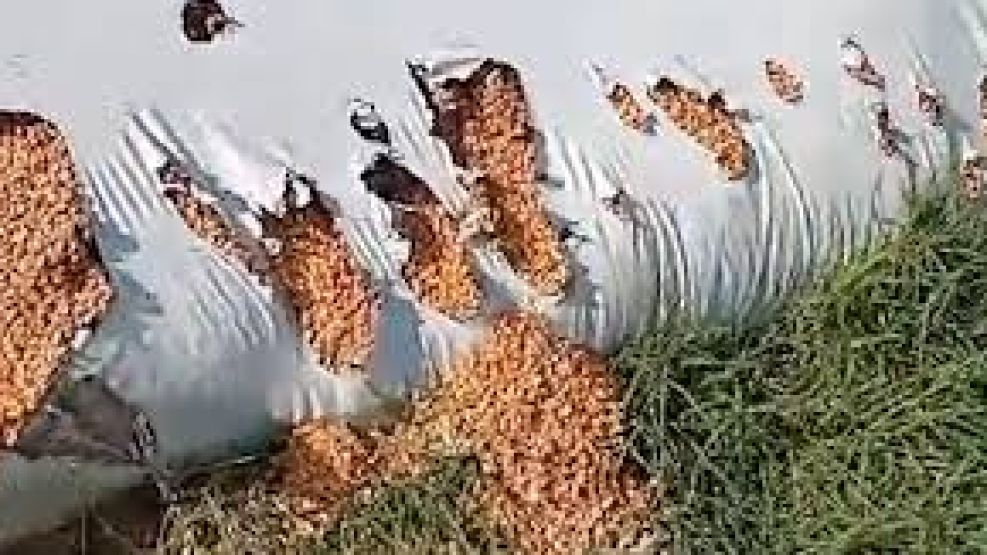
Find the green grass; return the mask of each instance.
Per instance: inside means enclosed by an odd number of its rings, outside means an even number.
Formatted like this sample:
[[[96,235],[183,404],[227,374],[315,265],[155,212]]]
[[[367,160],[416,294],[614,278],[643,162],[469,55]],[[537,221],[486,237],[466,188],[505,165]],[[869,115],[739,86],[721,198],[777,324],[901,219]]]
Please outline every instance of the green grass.
[[[670,489],[665,503],[678,552],[725,553],[868,553],[872,552],[987,553],[987,221],[984,211],[943,196],[915,200],[903,228],[875,247],[854,257],[783,308],[773,321],[753,330],[712,329],[680,322],[672,324],[627,347],[616,359],[626,390],[632,454]]]

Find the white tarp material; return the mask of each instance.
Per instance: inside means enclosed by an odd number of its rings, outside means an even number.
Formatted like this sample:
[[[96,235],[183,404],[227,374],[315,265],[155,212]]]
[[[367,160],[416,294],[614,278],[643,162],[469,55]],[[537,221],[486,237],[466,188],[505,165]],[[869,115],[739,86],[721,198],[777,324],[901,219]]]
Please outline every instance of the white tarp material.
[[[51,118],[67,133],[86,173],[100,245],[118,296],[112,315],[80,350],[73,372],[98,379],[147,418],[157,446],[146,465],[98,463],[68,456],[34,458],[0,452],[0,543],[58,522],[69,510],[156,473],[174,472],[252,451],[282,425],[332,413],[356,418],[381,410],[380,392],[400,394],[429,384],[434,373],[483,334],[484,319],[457,323],[416,300],[398,271],[408,247],[394,234],[386,208],[356,177],[376,150],[352,131],[347,111],[351,97],[371,99],[391,129],[396,153],[457,214],[469,203],[445,145],[427,133],[429,116],[405,69],[404,60],[429,52],[438,78],[464,71],[490,56],[520,69],[546,142],[543,198],[554,222],[572,223],[581,239],[566,244],[576,280],[563,298],[538,298],[496,249],[473,252],[489,312],[514,305],[540,310],[565,334],[609,352],[673,309],[718,320],[743,321],[763,313],[810,274],[864,244],[902,209],[902,191],[924,185],[981,146],[977,87],[987,54],[987,4],[974,0],[893,0],[808,2],[723,0],[543,3],[512,0],[489,3],[379,1],[372,10],[357,2],[314,0],[275,3],[245,0],[223,2],[246,27],[210,46],[190,46],[179,33],[180,0],[72,2],[36,0],[5,6],[0,14],[0,109],[27,109]],[[319,199],[339,204],[343,232],[358,261],[384,290],[368,375],[327,373],[298,337],[285,304],[274,292],[190,233],[164,196],[153,171],[168,155],[182,160],[206,178],[201,191],[245,237],[257,233],[257,210],[279,211],[285,165],[317,178]],[[703,151],[660,115],[650,137],[621,126],[586,67],[592,61],[640,94],[646,81],[665,74],[700,88],[723,88],[731,104],[751,110],[743,131],[755,154],[750,180],[729,184]],[[886,102],[907,139],[900,158],[884,158],[875,137],[874,94],[842,70],[840,40],[854,34],[888,80]],[[808,86],[804,103],[787,107],[774,96],[763,76],[764,59],[777,56],[795,62]],[[915,105],[915,83],[936,87],[947,102],[944,126],[930,126]],[[630,210],[620,217],[603,201],[621,188],[629,194]]]

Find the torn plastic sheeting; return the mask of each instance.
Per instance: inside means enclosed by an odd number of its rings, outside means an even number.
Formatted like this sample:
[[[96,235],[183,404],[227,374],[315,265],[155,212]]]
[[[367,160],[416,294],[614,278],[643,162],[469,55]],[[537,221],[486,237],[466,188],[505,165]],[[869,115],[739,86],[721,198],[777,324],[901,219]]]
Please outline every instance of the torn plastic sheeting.
[[[138,249],[109,264],[112,275],[125,275],[154,299],[162,314],[146,321],[140,342],[128,344],[122,357],[103,371],[104,378],[121,396],[148,412],[166,458],[178,466],[187,459],[216,458],[241,449],[232,446],[241,440],[251,444],[263,440],[281,416],[301,420],[328,413],[345,413],[366,408],[353,406],[368,399],[368,391],[354,397],[354,387],[312,365],[305,354],[288,315],[271,291],[244,269],[228,261],[187,230],[153,183],[153,171],[127,141],[122,152],[104,164],[95,164],[91,172],[97,215],[107,220],[104,226],[131,237]],[[218,170],[208,153],[200,161],[209,173]],[[122,331],[134,326],[125,316],[114,322]],[[294,399],[308,399],[301,412]],[[230,172],[246,181],[252,177],[242,172]],[[202,418],[209,418],[210,427],[201,427]],[[311,392],[321,392],[321,398],[313,401]],[[337,394],[338,387],[346,387],[347,394]]]
[[[468,194],[460,185],[457,179],[457,171],[450,153],[442,141],[432,135],[429,130],[430,118],[425,106],[423,97],[416,91],[409,94],[407,109],[398,118],[392,118],[392,127],[396,129],[394,149],[400,157],[400,162],[424,181],[452,214],[464,214],[471,204]]]
[[[484,327],[477,322],[459,323],[420,304],[406,287],[396,285],[386,288],[383,293],[382,314],[375,330],[375,344],[367,363],[375,389],[388,397],[404,397],[419,392],[435,384],[442,370],[447,368],[482,337]]]

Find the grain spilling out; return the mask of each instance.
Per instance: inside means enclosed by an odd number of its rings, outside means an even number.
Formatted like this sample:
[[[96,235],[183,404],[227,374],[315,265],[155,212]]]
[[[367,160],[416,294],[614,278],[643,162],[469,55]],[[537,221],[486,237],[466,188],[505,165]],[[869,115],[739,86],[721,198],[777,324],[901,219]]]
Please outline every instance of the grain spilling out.
[[[458,238],[458,229],[453,220],[440,206],[423,206],[415,209],[399,212],[397,225],[402,234],[411,240],[411,256],[403,269],[403,273],[411,288],[424,303],[451,317],[463,320],[474,316],[479,312],[481,294],[470,263],[470,254]]]
[[[265,235],[275,239],[280,243],[279,251],[273,255],[271,262],[272,273],[277,283],[284,288],[292,304],[303,338],[314,350],[325,367],[362,366],[372,347],[372,324],[377,311],[377,300],[364,273],[360,269],[331,213],[316,199],[301,208],[291,208],[282,219],[273,219],[265,225]]]
[[[461,239],[459,226],[422,180],[387,156],[381,155],[360,175],[370,191],[393,207],[396,229],[412,243],[410,255],[402,270],[403,276],[420,300],[432,308],[452,318],[463,320],[475,316],[480,309],[481,292],[473,271],[470,254]]]
[[[742,114],[729,108],[722,91],[715,91],[706,97],[698,90],[681,85],[667,77],[661,77],[648,88],[648,95],[678,129],[688,135],[713,156],[716,163],[727,175],[729,180],[741,180],[747,176],[751,165],[751,148],[744,136],[741,128],[740,119]]]
[[[421,472],[428,461],[441,456],[473,454],[480,460],[481,476],[475,502],[510,535],[520,552],[575,553],[594,547],[612,547],[639,533],[654,500],[651,491],[631,463],[621,458],[621,421],[620,398],[615,379],[605,362],[598,356],[555,335],[541,318],[517,312],[499,316],[482,346],[455,364],[446,381],[412,409],[411,415],[392,432],[365,439],[341,424],[317,423],[296,430],[282,467],[284,483],[311,513],[334,514],[340,498],[385,479]]]
[[[615,82],[607,95],[607,99],[624,125],[639,132],[646,134],[653,134],[655,125],[654,116],[643,107],[627,86],[619,82]]]
[[[4,199],[0,211],[0,239],[6,259],[0,267],[0,309],[4,322],[3,336],[0,340],[0,446],[12,445],[39,403],[71,348],[73,340],[80,329],[93,324],[104,314],[111,301],[112,291],[94,248],[84,213],[78,180],[66,141],[53,124],[31,114],[0,111],[0,192]]]
[[[801,103],[805,97],[805,83],[793,69],[791,64],[776,58],[771,58],[764,61],[766,79],[772,90],[779,99],[787,104],[794,105]]]
[[[492,226],[508,260],[541,293],[554,294],[563,286],[566,278],[565,258],[560,241],[543,208],[536,183],[538,174],[538,136],[519,73],[510,65],[488,60],[464,79],[450,78],[440,84],[431,103],[434,108],[436,130],[449,146],[456,165],[480,174],[471,190],[479,205],[489,210]]]
[[[262,271],[263,265],[256,255],[244,241],[242,237],[232,229],[215,207],[197,198],[192,191],[191,183],[180,177],[169,176],[167,167],[163,167],[158,173],[167,187],[164,193],[190,230],[198,237],[214,247],[217,251],[230,260],[238,261],[245,268],[258,274]]]

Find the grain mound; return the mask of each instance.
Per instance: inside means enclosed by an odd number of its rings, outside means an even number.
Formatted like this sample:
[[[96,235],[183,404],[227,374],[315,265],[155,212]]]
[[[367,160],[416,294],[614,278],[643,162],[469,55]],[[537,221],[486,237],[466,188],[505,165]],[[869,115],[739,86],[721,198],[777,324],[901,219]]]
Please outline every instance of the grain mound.
[[[111,300],[112,291],[89,237],[77,177],[67,143],[53,124],[31,114],[0,112],[0,194],[5,200],[0,206],[0,239],[5,259],[0,266],[0,311],[4,322],[0,348],[0,446],[11,446],[41,401],[80,328],[93,324],[104,314]]]
[[[504,315],[494,325],[488,339],[479,349],[457,363],[446,383],[415,407],[409,419],[390,434],[369,435],[364,438],[343,425],[323,422],[309,424],[295,431],[282,467],[286,486],[312,514],[336,515],[341,499],[384,479],[416,474],[435,456],[475,453],[481,464],[481,477],[476,501],[497,524],[512,534],[517,548],[529,553],[574,553],[596,546],[613,546],[639,530],[653,504],[652,494],[637,473],[620,455],[621,412],[617,384],[601,358],[556,336],[540,318],[516,313]]]
[[[274,220],[266,226],[265,234],[280,242],[280,250],[272,257],[271,270],[276,280],[285,290],[295,311],[298,324],[304,338],[313,349],[324,367],[362,366],[371,350],[373,320],[377,311],[377,300],[364,273],[359,268],[331,214],[316,200],[303,208],[289,210],[284,218]]]
[[[792,68],[791,64],[785,62],[775,58],[765,59],[765,74],[769,85],[779,99],[788,104],[793,105],[799,104],[805,99],[805,83]]]
[[[480,176],[472,188],[479,205],[489,211],[492,228],[509,261],[540,293],[549,294],[558,293],[566,279],[565,259],[561,244],[539,200],[537,182],[537,137],[530,108],[518,72],[510,65],[487,60],[466,79],[448,79],[440,85],[433,102],[437,134],[446,141],[458,166],[477,172]]]
[[[740,180],[747,176],[751,165],[751,149],[742,132],[738,114],[728,109],[726,102],[721,92],[717,91],[704,98],[700,91],[683,86],[666,77],[662,77],[648,88],[648,95],[651,99],[680,130],[689,136],[713,156],[718,166],[726,173],[729,180]]]

